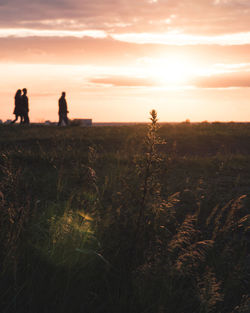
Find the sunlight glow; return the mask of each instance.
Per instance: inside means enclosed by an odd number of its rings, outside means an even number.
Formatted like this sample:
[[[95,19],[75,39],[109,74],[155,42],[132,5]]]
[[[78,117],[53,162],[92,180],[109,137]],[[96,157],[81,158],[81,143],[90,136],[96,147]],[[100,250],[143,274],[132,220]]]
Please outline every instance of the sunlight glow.
[[[153,76],[158,77],[158,79],[164,83],[172,83],[177,84],[187,82],[188,78],[192,75],[192,66],[189,64],[185,62],[180,62],[180,60],[176,59],[168,60],[159,60],[158,59],[157,66],[153,71]]]
[[[178,30],[174,30],[166,33],[132,33],[112,34],[112,38],[116,40],[133,43],[142,44],[156,44],[175,45],[179,46],[190,45],[197,45],[201,44],[206,45],[219,45],[223,46],[232,45],[239,45],[250,44],[250,32],[244,32],[228,34],[220,35],[210,35],[212,36],[204,35],[197,35],[185,34]]]
[[[194,76],[201,75],[202,71],[196,63],[191,60],[180,55],[174,55],[167,57],[149,58],[145,58],[140,60],[141,65],[144,65],[144,69],[146,76],[150,77],[159,84],[164,85],[176,85],[187,84]]]

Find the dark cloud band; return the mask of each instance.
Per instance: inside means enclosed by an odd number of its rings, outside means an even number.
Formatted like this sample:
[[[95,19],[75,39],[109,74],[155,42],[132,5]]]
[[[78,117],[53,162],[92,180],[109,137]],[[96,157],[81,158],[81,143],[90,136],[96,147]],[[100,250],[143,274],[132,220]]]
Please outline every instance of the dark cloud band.
[[[110,33],[137,32],[164,32],[179,29],[186,33],[193,34],[220,34],[236,32],[245,32],[250,30],[250,5],[249,1],[241,0],[230,0],[226,1],[214,0],[201,0],[197,1],[183,0],[161,0],[155,1],[141,0],[49,0],[9,0],[0,0],[0,27],[26,27],[44,29],[100,29],[105,30]]]

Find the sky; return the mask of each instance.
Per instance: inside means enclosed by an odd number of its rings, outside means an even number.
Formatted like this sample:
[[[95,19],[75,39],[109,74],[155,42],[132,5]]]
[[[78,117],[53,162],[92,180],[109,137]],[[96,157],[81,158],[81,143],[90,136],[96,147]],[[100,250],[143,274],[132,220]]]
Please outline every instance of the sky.
[[[0,0],[0,120],[13,119],[14,96],[17,89],[27,88],[30,106],[30,118],[32,122],[54,121],[58,120],[58,99],[65,90],[69,109],[69,118],[92,118],[94,122],[148,122],[149,111],[156,109],[161,122],[179,122],[188,119],[192,122],[203,121],[250,121],[250,0],[80,0]]]

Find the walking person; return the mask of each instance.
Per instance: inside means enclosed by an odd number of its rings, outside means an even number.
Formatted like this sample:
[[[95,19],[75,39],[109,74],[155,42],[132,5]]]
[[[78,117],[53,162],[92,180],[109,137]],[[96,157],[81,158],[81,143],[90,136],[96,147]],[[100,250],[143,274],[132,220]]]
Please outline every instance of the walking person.
[[[22,100],[23,113],[24,117],[24,122],[22,123],[27,124],[29,124],[30,123],[28,114],[29,112],[29,103],[27,95],[27,89],[25,88],[23,88],[23,95],[21,96]]]
[[[65,98],[66,94],[65,92],[62,92],[62,94],[60,98],[59,99],[59,120],[58,125],[59,127],[62,123],[63,121],[67,126],[68,124],[68,119],[67,115],[69,112],[67,108],[67,102]]]
[[[16,92],[15,96],[14,100],[15,98],[15,105],[13,114],[15,115],[15,121],[14,119],[11,123],[15,124],[14,123],[18,120],[18,117],[20,117],[20,124],[24,123],[23,122],[23,111],[22,102],[21,91],[19,88]]]

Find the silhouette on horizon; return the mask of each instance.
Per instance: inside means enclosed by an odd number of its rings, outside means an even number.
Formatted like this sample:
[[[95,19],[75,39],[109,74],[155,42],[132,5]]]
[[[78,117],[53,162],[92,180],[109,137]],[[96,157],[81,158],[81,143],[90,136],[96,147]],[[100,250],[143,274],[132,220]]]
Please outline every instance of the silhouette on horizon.
[[[22,100],[23,112],[24,121],[23,124],[28,124],[30,123],[28,114],[29,110],[29,103],[27,95],[27,89],[25,88],[23,88],[23,95],[21,96]]]
[[[67,103],[66,98],[65,99],[66,93],[64,92],[62,92],[61,98],[60,96],[58,103],[59,101],[59,110],[58,115],[59,113],[59,120],[58,125],[59,127],[62,123],[63,121],[67,126],[68,124],[68,119],[67,115],[69,112],[67,107]]]
[[[18,89],[16,92],[14,99],[14,105],[15,105],[13,114],[15,115],[15,119],[10,123],[15,123],[18,119],[19,116],[20,118],[20,124],[22,124],[24,120],[24,112],[23,108],[22,101],[21,89]]]

